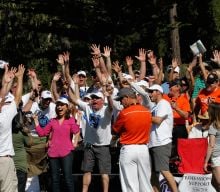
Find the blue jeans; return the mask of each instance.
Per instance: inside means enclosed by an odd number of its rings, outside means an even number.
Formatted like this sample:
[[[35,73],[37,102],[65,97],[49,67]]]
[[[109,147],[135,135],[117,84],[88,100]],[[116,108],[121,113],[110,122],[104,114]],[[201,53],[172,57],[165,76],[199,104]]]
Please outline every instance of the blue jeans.
[[[67,156],[58,158],[49,158],[51,172],[52,180],[52,191],[55,192],[60,192],[60,170],[61,168],[64,176],[64,179],[66,186],[68,192],[74,192],[74,186],[72,172],[73,154],[71,151]]]

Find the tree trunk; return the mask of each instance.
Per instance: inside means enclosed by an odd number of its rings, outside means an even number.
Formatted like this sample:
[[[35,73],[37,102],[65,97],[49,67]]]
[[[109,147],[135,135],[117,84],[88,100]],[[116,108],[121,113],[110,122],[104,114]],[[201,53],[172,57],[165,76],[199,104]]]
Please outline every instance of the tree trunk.
[[[181,61],[180,44],[179,39],[179,32],[178,25],[176,21],[177,15],[177,4],[175,3],[171,6],[170,11],[170,23],[172,27],[171,34],[171,40],[172,52],[172,56],[173,58],[177,58],[179,62],[179,64],[183,63]]]

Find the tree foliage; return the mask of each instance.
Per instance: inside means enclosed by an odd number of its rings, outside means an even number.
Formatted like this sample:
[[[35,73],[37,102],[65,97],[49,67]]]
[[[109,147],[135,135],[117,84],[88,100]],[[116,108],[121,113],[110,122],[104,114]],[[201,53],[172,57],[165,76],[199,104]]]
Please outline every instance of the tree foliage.
[[[1,27],[0,40],[1,44],[0,51],[0,58],[9,61],[11,65],[16,65],[23,62],[27,67],[35,67],[42,78],[45,85],[49,84],[49,78],[57,69],[56,58],[58,53],[67,50],[71,51],[71,71],[73,72],[79,69],[85,69],[89,71],[92,67],[89,46],[93,43],[112,47],[112,56],[113,60],[117,59],[123,61],[125,56],[129,55],[133,56],[138,54],[138,48],[147,48],[154,49],[158,55],[165,58],[167,64],[171,58],[170,31],[173,27],[169,23],[169,6],[176,1],[166,0],[161,0],[147,1],[141,0],[137,1],[93,0],[36,0],[32,1],[22,0],[8,0],[0,2],[0,29]],[[189,45],[200,38],[208,48],[219,47],[220,41],[220,2],[217,0],[207,0],[203,1],[195,0],[177,0],[178,15],[177,22],[180,33],[181,54],[184,62],[190,60],[192,56],[189,49]]]

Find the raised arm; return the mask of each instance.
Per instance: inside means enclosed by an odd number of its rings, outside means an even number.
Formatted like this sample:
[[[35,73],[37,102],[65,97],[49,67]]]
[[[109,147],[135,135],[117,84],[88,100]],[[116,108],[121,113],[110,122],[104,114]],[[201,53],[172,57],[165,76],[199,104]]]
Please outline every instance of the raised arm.
[[[146,50],[142,48],[140,48],[139,51],[139,56],[135,56],[135,59],[136,57],[139,61],[140,63],[140,75],[138,80],[141,80],[145,78],[146,74]]]
[[[61,74],[62,73],[58,72],[54,74],[51,84],[51,92],[53,96],[55,101],[59,98],[60,95],[59,94],[57,91],[57,81],[61,78]]]
[[[196,66],[197,62],[197,57],[193,57],[193,60],[192,61],[187,68],[187,73],[188,71],[189,78],[191,81],[191,86],[193,89],[195,82],[195,80],[193,74],[193,68]]]
[[[213,58],[211,58],[212,61],[218,64],[219,68],[220,66],[220,51],[216,50],[214,50],[213,53]]]
[[[92,43],[91,48],[93,52],[90,53],[95,56],[99,59],[101,73],[107,75],[105,76],[109,76],[109,74],[105,64],[105,62],[102,56],[100,49],[100,45],[93,44]]]
[[[111,48],[107,46],[105,46],[104,49],[104,53],[102,54],[106,59],[106,66],[109,76],[113,75],[112,74],[112,66],[110,54],[111,54]]]
[[[15,76],[17,79],[17,86],[15,94],[15,99],[14,99],[17,106],[20,104],[23,90],[23,78],[25,69],[23,64],[20,64],[18,67],[18,69],[16,73],[15,72]]]
[[[161,57],[158,62],[159,66],[159,71],[158,78],[155,79],[155,83],[160,85],[162,82],[164,77],[163,68],[163,60]]]
[[[172,61],[172,65],[171,63],[172,67],[172,68],[169,74],[169,78],[168,76],[169,81],[172,81],[173,79],[174,72],[175,68],[177,68],[179,66],[179,62],[177,58],[173,58]]]
[[[204,80],[206,81],[208,74],[205,69],[204,62],[203,64],[202,54],[199,54],[198,59],[199,57],[199,65],[201,69],[203,76]]]
[[[133,60],[131,56],[126,56],[126,58],[125,59],[129,74],[133,77],[134,80],[135,78],[135,77],[132,66],[133,64]]]

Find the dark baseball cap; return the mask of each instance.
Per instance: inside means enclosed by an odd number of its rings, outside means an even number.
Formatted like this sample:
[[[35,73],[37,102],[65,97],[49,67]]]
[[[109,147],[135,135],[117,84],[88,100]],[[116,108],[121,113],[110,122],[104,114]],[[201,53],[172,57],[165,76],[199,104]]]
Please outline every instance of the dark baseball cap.
[[[116,101],[120,101],[120,99],[126,96],[134,98],[136,97],[136,94],[133,89],[126,87],[121,89],[120,89],[116,97],[115,98]]]
[[[175,80],[174,80],[170,82],[169,83],[169,88],[174,87],[172,86],[180,85],[181,84],[179,79]]]
[[[219,78],[218,80],[218,75],[214,73],[209,73],[209,74],[206,81],[207,84],[212,84],[218,82]]]

